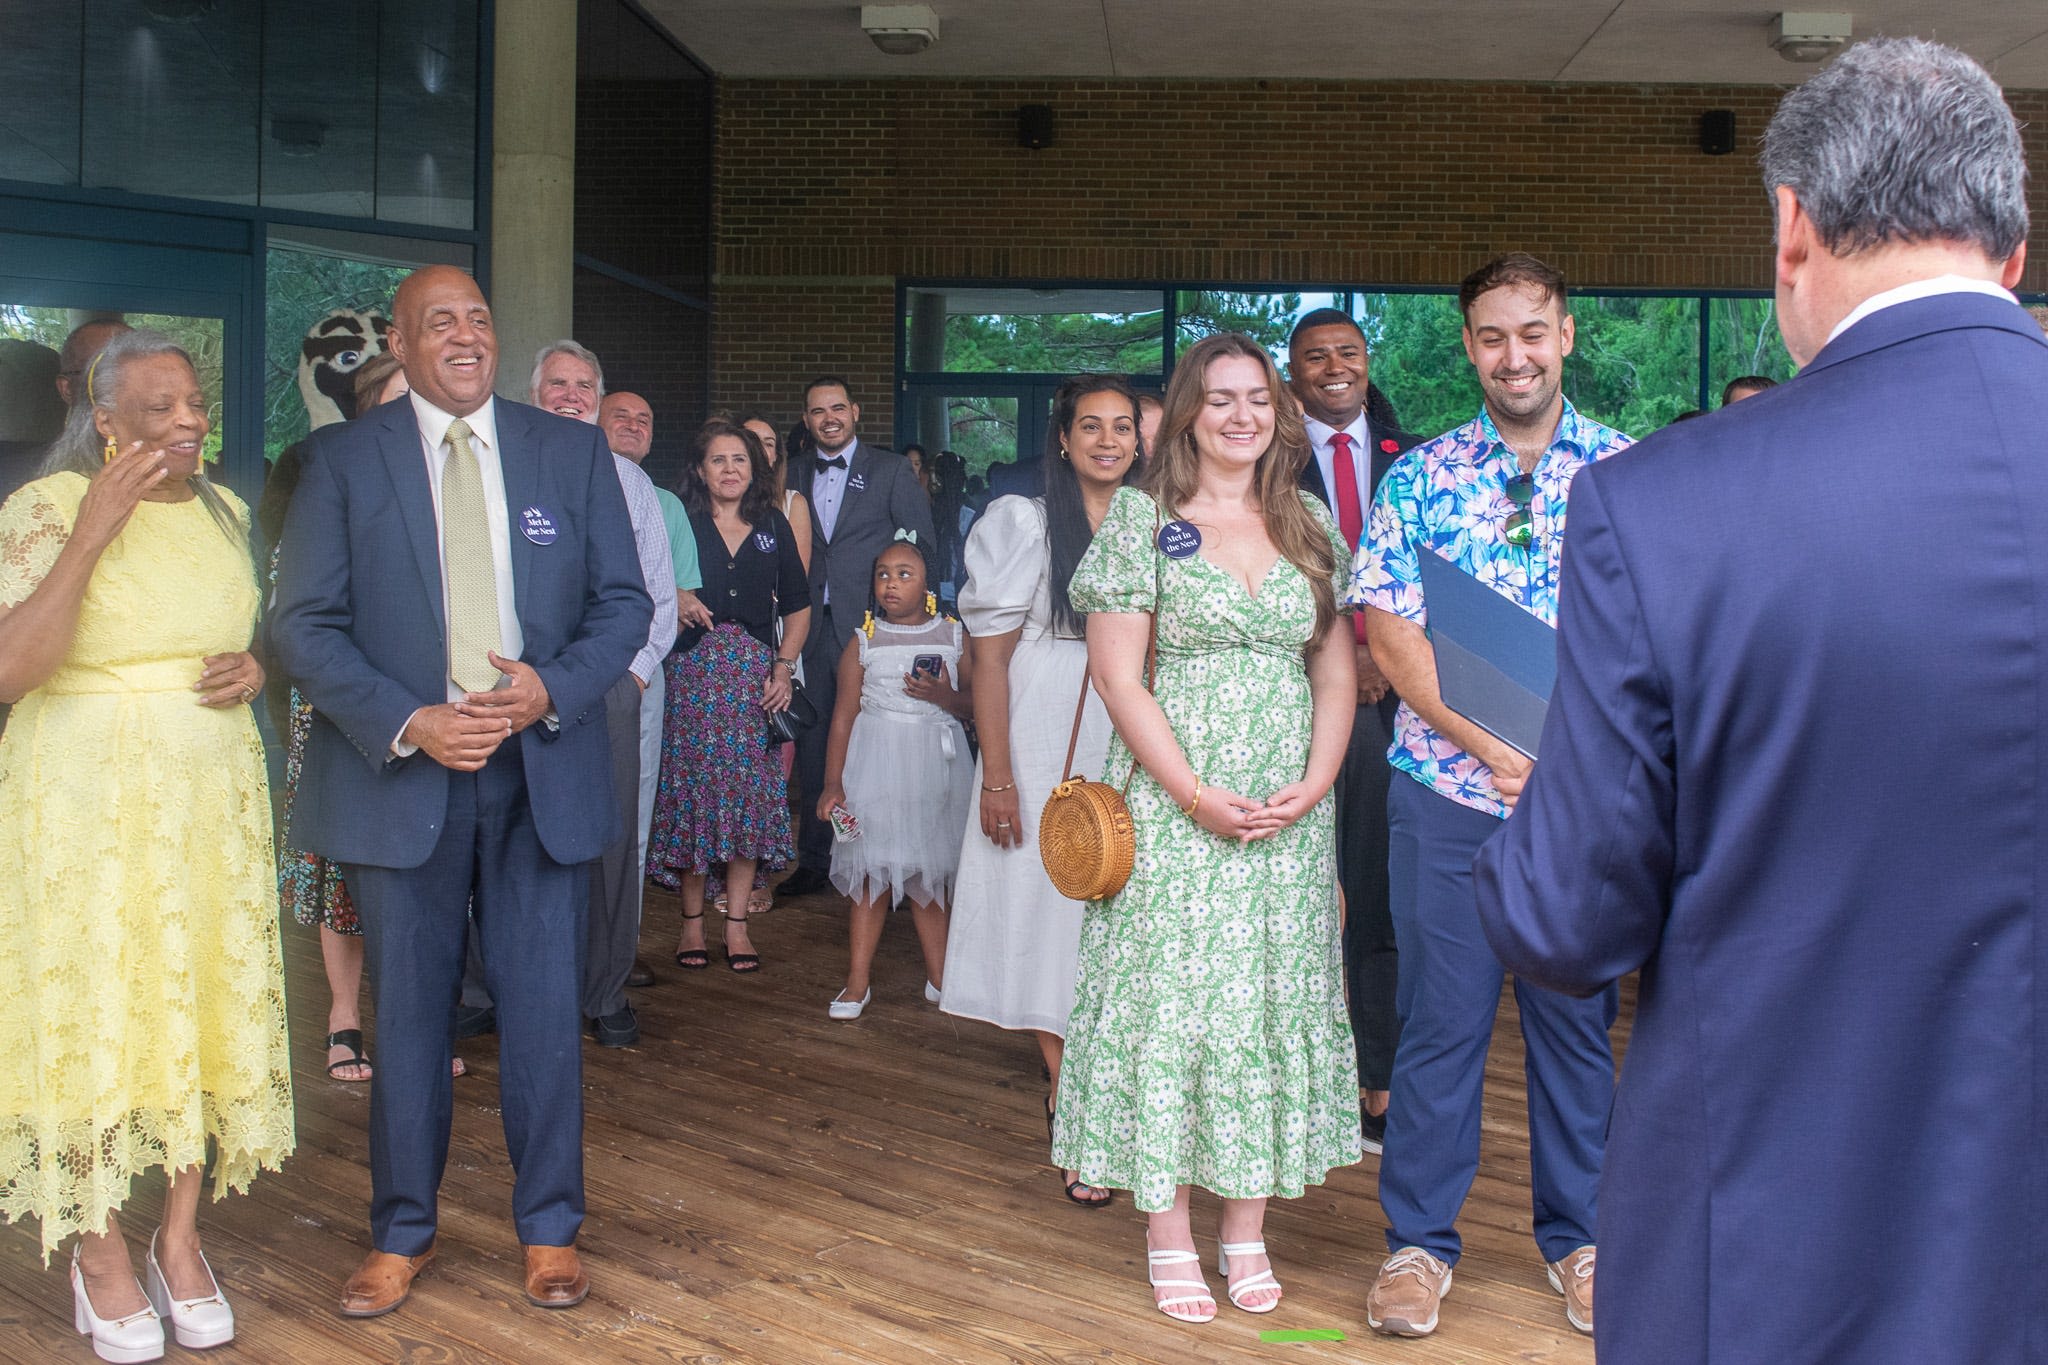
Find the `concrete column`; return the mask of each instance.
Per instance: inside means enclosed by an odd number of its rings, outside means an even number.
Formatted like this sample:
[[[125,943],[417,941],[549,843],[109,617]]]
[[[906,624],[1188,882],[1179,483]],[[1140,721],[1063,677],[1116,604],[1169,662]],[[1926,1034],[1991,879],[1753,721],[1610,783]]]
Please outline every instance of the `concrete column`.
[[[496,0],[490,296],[500,346],[499,394],[525,402],[533,358],[540,346],[571,334],[573,311],[573,234],[577,5],[559,0]]]

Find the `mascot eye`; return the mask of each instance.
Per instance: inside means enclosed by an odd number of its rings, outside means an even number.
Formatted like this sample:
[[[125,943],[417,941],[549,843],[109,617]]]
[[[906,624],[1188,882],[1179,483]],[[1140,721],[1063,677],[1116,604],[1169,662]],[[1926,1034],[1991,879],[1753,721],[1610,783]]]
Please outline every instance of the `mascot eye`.
[[[338,364],[351,367],[357,365],[361,359],[361,352],[354,350],[342,351],[338,357]]]

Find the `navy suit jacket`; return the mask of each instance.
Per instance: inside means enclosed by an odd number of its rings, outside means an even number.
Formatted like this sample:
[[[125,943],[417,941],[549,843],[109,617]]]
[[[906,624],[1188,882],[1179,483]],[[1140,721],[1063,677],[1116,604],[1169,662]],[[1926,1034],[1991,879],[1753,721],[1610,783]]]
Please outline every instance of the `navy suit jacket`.
[[[1774,1365],[2007,1365],[2048,1360],[2048,586],[2048,347],[2037,324],[2009,302],[1968,293],[1901,303],[1857,322],[1789,384],[1652,437],[1575,478],[1561,600],[1557,683],[1530,786],[1475,865],[1481,923],[1510,972],[1581,995],[1640,967],[1639,1007],[1614,1107],[1600,1196],[1597,1344],[1602,1365],[1770,1362]]]
[[[395,868],[417,867],[431,854],[445,824],[448,770],[422,753],[394,760],[388,748],[415,709],[447,700],[444,598],[432,494],[413,407],[401,398],[346,424],[320,428],[309,438],[281,544],[278,589],[270,632],[281,664],[315,710],[291,824],[296,845],[339,861]],[[508,509],[512,575],[526,662],[537,670],[560,720],[558,731],[539,722],[521,734],[519,747],[535,828],[548,856],[565,865],[595,858],[614,836],[616,823],[603,699],[645,641],[652,614],[621,489],[602,430],[499,398],[495,418]],[[542,546],[516,530],[526,508],[539,508],[557,528],[555,540]]]

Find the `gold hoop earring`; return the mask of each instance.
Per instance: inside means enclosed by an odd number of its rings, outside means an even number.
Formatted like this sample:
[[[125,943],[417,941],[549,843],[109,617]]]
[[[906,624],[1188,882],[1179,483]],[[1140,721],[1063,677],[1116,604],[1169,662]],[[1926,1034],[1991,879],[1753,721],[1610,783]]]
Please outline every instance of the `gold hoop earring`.
[[[1060,451],[1060,458],[1064,461],[1070,461],[1070,455],[1067,449],[1063,448]]]

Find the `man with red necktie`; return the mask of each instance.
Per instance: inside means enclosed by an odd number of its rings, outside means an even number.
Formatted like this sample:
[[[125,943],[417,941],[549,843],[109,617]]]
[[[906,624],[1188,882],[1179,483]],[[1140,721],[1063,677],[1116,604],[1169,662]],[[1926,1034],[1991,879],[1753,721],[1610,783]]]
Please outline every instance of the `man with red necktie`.
[[[1366,1150],[1380,1151],[1399,1026],[1395,1005],[1397,954],[1389,904],[1387,796],[1389,773],[1386,757],[1398,701],[1366,643],[1362,616],[1354,616],[1359,703],[1347,754],[1336,785],[1339,877],[1346,903],[1344,942],[1347,993],[1356,1045]],[[1349,546],[1356,550],[1373,492],[1396,458],[1420,439],[1368,413],[1369,353],[1361,327],[1346,312],[1322,307],[1302,316],[1289,341],[1290,389],[1302,405],[1312,451],[1300,484],[1330,507]]]

